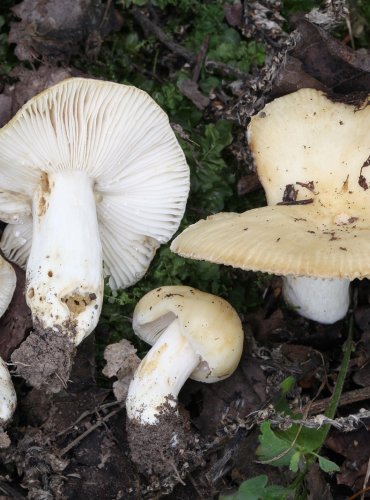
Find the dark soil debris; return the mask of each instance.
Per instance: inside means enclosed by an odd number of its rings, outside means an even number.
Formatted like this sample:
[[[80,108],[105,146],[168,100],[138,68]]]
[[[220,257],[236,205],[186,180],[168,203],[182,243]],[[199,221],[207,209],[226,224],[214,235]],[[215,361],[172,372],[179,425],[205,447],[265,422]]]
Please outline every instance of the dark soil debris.
[[[31,333],[18,349],[14,351],[11,357],[12,362],[16,367],[17,374],[23,377],[28,384],[38,389],[42,388],[48,392],[57,392],[66,387],[67,385],[72,365],[72,361],[75,353],[75,348],[66,335],[52,329],[44,330],[39,329]]]
[[[142,423],[136,420],[127,421],[127,431],[132,460],[140,471],[149,478],[149,482],[159,483],[164,490],[171,491],[176,483],[182,483],[187,473],[204,463],[199,436],[194,433],[191,429],[189,420],[185,413],[180,413],[171,404],[167,403],[158,411],[158,423],[151,425]]]

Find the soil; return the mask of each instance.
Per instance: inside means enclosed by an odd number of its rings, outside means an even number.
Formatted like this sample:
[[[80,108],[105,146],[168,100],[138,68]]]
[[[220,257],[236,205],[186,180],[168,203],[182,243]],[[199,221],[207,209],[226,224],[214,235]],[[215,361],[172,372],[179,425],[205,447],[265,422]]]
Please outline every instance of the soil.
[[[199,436],[192,431],[189,419],[185,412],[179,413],[177,407],[172,405],[168,402],[158,409],[158,423],[153,425],[145,424],[136,419],[127,421],[127,429],[128,441],[131,452],[131,457],[139,471],[150,477],[156,475],[164,491],[172,491],[174,485],[179,482],[183,482],[187,472],[203,464],[204,460]]]
[[[42,388],[47,392],[58,392],[67,386],[75,352],[75,348],[66,335],[52,329],[40,329],[36,328],[19,347],[14,351],[11,357],[12,362],[16,367],[16,373],[25,379],[28,384],[38,389]]]

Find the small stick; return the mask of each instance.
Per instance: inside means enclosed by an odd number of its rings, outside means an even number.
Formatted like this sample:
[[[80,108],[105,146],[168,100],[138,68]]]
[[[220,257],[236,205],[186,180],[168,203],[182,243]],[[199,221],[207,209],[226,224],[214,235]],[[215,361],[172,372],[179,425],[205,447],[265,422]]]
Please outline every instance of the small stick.
[[[204,39],[196,58],[196,63],[195,63],[192,75],[192,81],[197,82],[199,78],[201,69],[208,49],[209,41],[209,36],[208,36]]]
[[[342,394],[339,400],[338,406],[343,406],[357,402],[361,402],[370,398],[370,387],[363,387],[365,388],[357,389],[346,392]],[[309,414],[313,415],[324,412],[329,405],[331,401],[331,396],[312,403],[309,410]],[[303,411],[300,408],[299,412]]]
[[[62,449],[60,453],[60,457],[62,457],[78,444],[86,437],[92,432],[109,419],[123,409],[122,407],[111,412],[90,427],[84,432],[75,439],[64,448]]]
[[[364,500],[365,495],[365,491],[367,487],[368,482],[370,474],[370,460],[369,458],[368,462],[366,474],[364,480],[363,486],[363,490],[364,490],[361,496],[361,499],[359,500]]]

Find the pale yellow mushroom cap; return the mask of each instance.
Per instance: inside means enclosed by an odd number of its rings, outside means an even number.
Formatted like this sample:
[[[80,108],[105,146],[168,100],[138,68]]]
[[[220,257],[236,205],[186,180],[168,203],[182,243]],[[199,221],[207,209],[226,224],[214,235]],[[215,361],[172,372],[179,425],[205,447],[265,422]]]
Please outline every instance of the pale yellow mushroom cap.
[[[270,206],[252,210],[242,214],[222,213],[212,216],[189,227],[172,242],[171,249],[182,256],[224,264],[248,270],[258,270],[276,274],[349,279],[370,277],[370,181],[370,134],[370,107],[358,109],[351,105],[331,101],[321,92],[310,89],[303,89],[295,93],[277,99],[265,107],[251,122],[249,129],[249,137],[259,176],[263,185]],[[297,191],[296,200],[299,204],[277,205],[283,201],[285,190],[290,184]]]
[[[237,313],[228,302],[221,298],[187,286],[165,286],[151,291],[142,298],[136,306],[133,318],[133,329],[140,338],[149,344],[153,345],[162,332],[176,317],[180,321],[182,332],[202,361],[192,373],[190,378],[204,382],[215,382],[231,375],[238,365],[242,353],[243,341],[243,332],[241,322]]]

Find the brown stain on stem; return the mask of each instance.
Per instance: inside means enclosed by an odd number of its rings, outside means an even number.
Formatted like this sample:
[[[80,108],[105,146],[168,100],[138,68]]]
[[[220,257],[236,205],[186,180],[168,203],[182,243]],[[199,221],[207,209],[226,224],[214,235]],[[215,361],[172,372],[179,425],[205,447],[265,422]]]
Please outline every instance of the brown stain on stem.
[[[39,217],[44,215],[45,214],[48,207],[47,201],[51,191],[50,189],[50,185],[48,175],[46,172],[43,172],[41,176],[39,187],[40,193],[37,214]]]
[[[72,317],[74,317],[85,311],[86,307],[96,301],[97,297],[95,293],[90,293],[82,294],[77,293],[61,298],[61,302],[66,304],[70,312]]]

